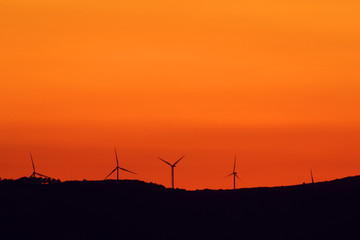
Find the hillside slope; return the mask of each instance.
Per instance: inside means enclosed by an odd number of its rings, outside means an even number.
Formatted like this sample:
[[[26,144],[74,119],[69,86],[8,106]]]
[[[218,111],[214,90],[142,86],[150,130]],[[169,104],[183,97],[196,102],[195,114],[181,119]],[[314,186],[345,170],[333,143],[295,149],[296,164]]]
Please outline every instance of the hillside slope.
[[[128,180],[118,181],[80,181],[46,184],[41,184],[24,179],[15,181],[0,181],[0,239],[195,239],[358,239],[360,222],[360,177],[356,176],[327,182],[284,187],[243,189],[235,190],[209,190],[191,191],[167,189],[160,185]]]

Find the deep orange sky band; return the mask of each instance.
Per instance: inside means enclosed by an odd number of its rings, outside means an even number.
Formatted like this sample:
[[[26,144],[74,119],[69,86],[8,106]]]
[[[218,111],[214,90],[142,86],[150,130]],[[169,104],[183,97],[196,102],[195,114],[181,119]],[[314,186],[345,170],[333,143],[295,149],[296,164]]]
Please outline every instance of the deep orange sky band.
[[[62,180],[77,179],[103,179],[115,164],[113,146],[117,146],[121,167],[137,172],[137,177],[123,172],[122,178],[137,179],[154,182],[170,186],[170,168],[158,160],[157,156],[173,161],[185,154],[187,155],[175,170],[175,183],[177,187],[189,189],[206,188],[231,188],[232,180],[222,178],[231,172],[234,155],[238,156],[239,187],[267,186],[297,184],[310,181],[310,168],[313,169],[315,179],[319,181],[359,174],[360,168],[360,63],[360,26],[360,1],[264,1],[89,1],[1,0],[0,5],[0,178],[16,178],[31,174],[29,151],[33,153],[39,172]]]

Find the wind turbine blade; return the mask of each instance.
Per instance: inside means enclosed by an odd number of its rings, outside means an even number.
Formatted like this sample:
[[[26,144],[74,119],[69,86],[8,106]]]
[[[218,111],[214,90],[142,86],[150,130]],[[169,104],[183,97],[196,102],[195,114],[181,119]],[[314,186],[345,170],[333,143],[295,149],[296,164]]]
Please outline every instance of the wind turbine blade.
[[[33,170],[35,173],[35,168],[33,160],[32,153],[30,151],[31,162],[32,161]]]
[[[159,157],[158,157],[160,160],[171,166],[173,165],[163,159]]]
[[[174,163],[174,166],[181,160],[185,157],[185,155],[183,156],[178,160]]]
[[[116,167],[110,174],[106,176],[105,180],[114,172],[118,169]]]
[[[234,174],[232,173],[230,174],[225,176],[224,178],[226,178]]]
[[[51,178],[49,177],[39,173],[35,173],[35,174],[46,178]]]
[[[311,168],[310,170],[311,174],[311,179],[313,184],[314,182],[312,170]]]
[[[119,166],[117,152],[115,147],[114,147],[116,159],[117,167]]]
[[[235,174],[235,178],[236,176],[240,181],[242,180],[238,177],[239,176]]]
[[[119,169],[120,169],[127,172],[134,174],[137,174],[133,172],[123,168],[119,167]]]
[[[234,165],[233,172],[235,172],[236,164],[236,156],[235,154]]]

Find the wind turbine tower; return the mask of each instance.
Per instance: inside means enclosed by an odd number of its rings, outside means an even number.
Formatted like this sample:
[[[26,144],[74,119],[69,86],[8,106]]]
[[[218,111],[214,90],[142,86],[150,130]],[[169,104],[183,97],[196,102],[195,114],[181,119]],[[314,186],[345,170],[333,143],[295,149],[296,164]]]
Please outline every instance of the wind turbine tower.
[[[172,189],[174,189],[174,169],[177,163],[185,157],[185,155],[184,155],[173,164],[170,163],[163,159],[159,157],[158,158],[162,161],[170,166],[171,166],[171,173],[172,185]]]

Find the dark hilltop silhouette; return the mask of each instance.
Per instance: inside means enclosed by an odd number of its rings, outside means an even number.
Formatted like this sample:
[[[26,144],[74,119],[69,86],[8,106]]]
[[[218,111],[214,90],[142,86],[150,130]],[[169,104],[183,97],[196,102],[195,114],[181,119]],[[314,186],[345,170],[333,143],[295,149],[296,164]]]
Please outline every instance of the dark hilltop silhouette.
[[[190,191],[166,188],[160,185],[133,180],[81,181],[62,182],[41,178],[23,178],[16,180],[0,180],[0,239],[359,239],[360,231],[360,175],[327,182],[284,187],[238,189],[234,190],[206,190]]]

